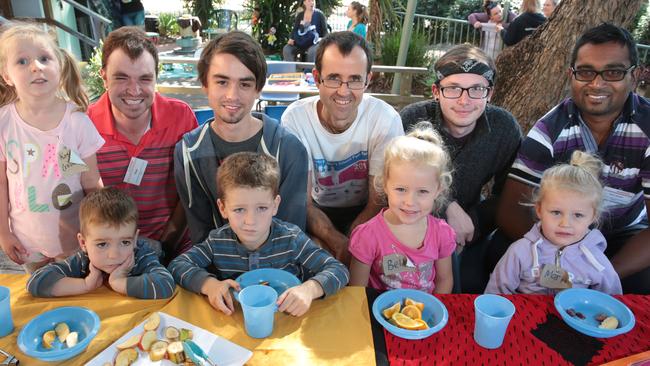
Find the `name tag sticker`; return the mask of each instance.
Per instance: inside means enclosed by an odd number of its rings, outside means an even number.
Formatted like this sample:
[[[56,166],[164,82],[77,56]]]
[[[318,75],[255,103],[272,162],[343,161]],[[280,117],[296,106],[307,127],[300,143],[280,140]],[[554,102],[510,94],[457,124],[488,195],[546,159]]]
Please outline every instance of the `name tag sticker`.
[[[547,288],[556,289],[560,289],[571,288],[572,284],[569,278],[568,272],[561,268],[550,264],[546,264],[542,269],[540,277],[540,285]]]
[[[64,177],[69,177],[89,170],[87,166],[83,160],[79,156],[79,155],[64,145],[61,145],[58,154],[58,161],[59,167],[62,172]]]
[[[390,275],[397,274],[403,272],[414,272],[417,270],[414,264],[404,255],[395,253],[382,257],[382,270],[385,275]]]
[[[617,206],[626,206],[631,204],[635,197],[635,194],[633,193],[610,187],[605,187],[603,193],[604,191],[603,200],[603,207],[606,209]]]
[[[134,157],[132,157],[129,164],[128,168],[123,181],[127,183],[139,186],[145,172],[148,162],[145,160]]]

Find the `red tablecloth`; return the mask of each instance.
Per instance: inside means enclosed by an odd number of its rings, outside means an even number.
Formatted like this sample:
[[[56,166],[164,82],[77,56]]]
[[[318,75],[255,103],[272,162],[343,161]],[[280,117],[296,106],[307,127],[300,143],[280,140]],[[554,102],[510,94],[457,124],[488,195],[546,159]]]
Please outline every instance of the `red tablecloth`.
[[[532,365],[543,364],[561,365],[580,364],[598,364],[650,350],[650,296],[633,295],[615,296],[630,308],[635,315],[636,323],[634,329],[626,334],[607,339],[593,338],[581,334],[566,325],[560,318],[553,305],[552,296],[534,295],[524,295],[506,296],[516,305],[516,312],[510,324],[501,349],[487,350],[477,345],[473,339],[474,316],[473,299],[479,295],[461,294],[452,295],[436,295],[445,305],[449,313],[449,322],[443,330],[423,340],[412,341],[396,337],[384,330],[388,359],[391,365],[452,365],[469,364],[473,365],[520,364]]]

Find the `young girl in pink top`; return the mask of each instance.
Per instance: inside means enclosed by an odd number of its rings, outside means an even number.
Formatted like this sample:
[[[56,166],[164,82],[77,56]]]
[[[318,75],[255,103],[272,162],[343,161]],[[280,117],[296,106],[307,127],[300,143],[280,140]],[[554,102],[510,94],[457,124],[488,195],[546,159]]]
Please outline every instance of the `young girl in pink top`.
[[[443,220],[433,217],[430,213],[441,206],[451,182],[448,156],[439,137],[428,122],[419,122],[407,136],[395,137],[385,149],[383,176],[377,176],[375,184],[378,190],[384,193],[388,202],[388,208],[384,209],[370,221],[355,228],[351,236],[349,249],[352,256],[350,285],[369,286],[377,289],[412,288],[432,293],[450,293],[453,286],[451,256],[456,246],[454,230]]]
[[[104,142],[84,112],[89,102],[82,89],[79,72],[74,59],[58,46],[53,39],[41,27],[27,23],[11,22],[0,28],[0,135],[0,247],[15,262],[21,264],[30,272],[56,258],[64,258],[78,248],[76,236],[79,229],[78,208],[83,195],[102,186],[95,155]]]

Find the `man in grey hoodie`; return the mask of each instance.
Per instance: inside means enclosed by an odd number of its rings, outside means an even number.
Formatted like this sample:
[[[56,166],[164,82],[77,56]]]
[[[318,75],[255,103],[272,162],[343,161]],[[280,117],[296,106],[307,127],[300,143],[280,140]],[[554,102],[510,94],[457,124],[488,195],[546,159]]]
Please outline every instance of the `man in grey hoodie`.
[[[185,135],[175,147],[174,166],[177,189],[187,217],[192,243],[197,243],[206,239],[210,231],[225,224],[216,205],[219,189],[216,185],[216,174],[222,161],[228,156],[237,152],[250,151],[264,153],[277,159],[281,175],[279,194],[282,198],[277,217],[294,224],[304,230],[306,224],[307,152],[299,140],[276,121],[261,113],[250,113],[266,81],[266,64],[261,47],[247,34],[235,31],[223,35],[210,42],[203,50],[198,65],[198,76],[214,114],[214,118]]]

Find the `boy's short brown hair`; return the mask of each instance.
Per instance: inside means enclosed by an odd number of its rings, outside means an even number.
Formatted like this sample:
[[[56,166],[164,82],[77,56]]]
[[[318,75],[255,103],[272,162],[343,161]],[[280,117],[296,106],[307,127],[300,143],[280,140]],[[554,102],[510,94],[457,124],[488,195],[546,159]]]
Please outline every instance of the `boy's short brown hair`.
[[[279,191],[279,185],[280,175],[277,162],[271,157],[265,154],[250,152],[241,152],[230,155],[226,158],[218,169],[217,176],[217,193],[220,199],[223,201],[227,191],[232,188],[261,188],[270,190],[275,197]]]
[[[132,197],[131,197],[124,192],[114,187],[105,187],[89,194],[81,201],[79,213],[81,234],[86,233],[88,225],[97,224],[107,224],[111,226],[118,227],[121,225],[135,223],[137,226],[138,216],[138,212],[136,204]]]

